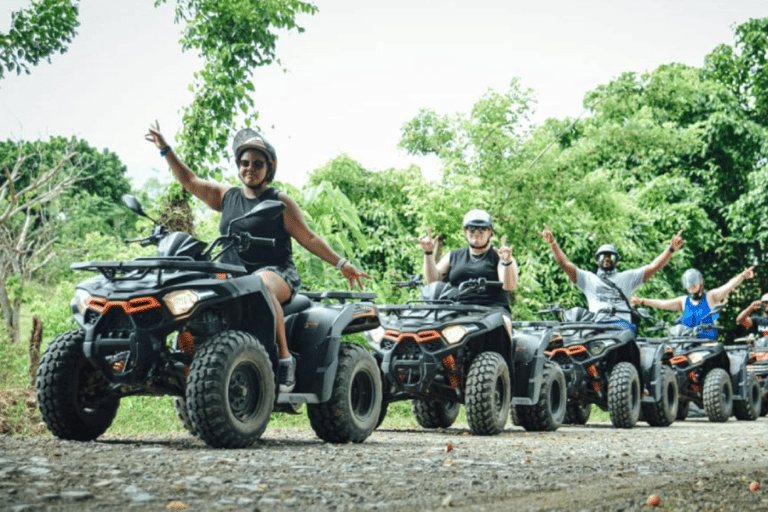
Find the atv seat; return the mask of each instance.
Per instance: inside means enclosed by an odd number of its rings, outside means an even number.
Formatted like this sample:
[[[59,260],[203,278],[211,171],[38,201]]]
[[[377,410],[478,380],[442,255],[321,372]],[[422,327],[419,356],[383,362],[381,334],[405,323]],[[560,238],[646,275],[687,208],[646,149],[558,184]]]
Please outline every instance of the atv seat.
[[[284,317],[304,310],[311,306],[312,302],[308,297],[302,294],[296,294],[289,302],[282,304],[283,311]]]

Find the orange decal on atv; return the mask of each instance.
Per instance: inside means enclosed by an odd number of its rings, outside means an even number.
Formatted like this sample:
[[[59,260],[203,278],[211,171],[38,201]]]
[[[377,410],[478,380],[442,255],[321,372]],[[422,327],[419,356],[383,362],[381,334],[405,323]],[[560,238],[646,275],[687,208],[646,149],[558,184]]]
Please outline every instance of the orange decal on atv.
[[[688,360],[687,356],[683,355],[677,355],[679,356],[675,356],[670,359],[670,364],[673,365],[686,363]]]
[[[122,308],[127,315],[131,315],[137,313],[161,307],[160,301],[153,297],[149,297],[135,298],[128,301],[107,301],[103,298],[95,297],[88,301],[88,307],[104,315],[113,307],[117,307]]]
[[[388,339],[397,343],[399,343],[405,339],[412,339],[417,343],[424,343],[440,339],[440,334],[434,330],[422,331],[418,333],[399,333],[398,331],[388,330],[384,333],[384,338]]]
[[[584,353],[588,350],[582,345],[573,345],[575,346],[557,348],[550,351],[545,351],[545,356],[552,357],[556,355],[563,354],[568,357],[572,357],[579,354]]]

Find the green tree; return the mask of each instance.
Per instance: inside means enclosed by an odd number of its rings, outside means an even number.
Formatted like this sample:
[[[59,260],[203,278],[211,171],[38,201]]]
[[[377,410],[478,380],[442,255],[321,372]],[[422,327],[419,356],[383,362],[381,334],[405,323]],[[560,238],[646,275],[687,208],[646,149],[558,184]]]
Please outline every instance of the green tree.
[[[274,52],[279,30],[304,30],[295,22],[298,14],[313,14],[318,10],[313,4],[297,0],[176,0],[175,21],[184,25],[181,43],[183,50],[196,50],[204,62],[203,68],[195,73],[193,82],[190,87],[194,94],[193,102],[184,109],[182,132],[176,136],[179,142],[178,153],[201,177],[222,180],[222,169],[216,167],[219,161],[228,154],[228,145],[237,119],[243,118],[246,126],[255,126],[258,115],[251,95],[255,89],[252,79],[256,68],[279,62]],[[170,208],[189,212],[187,219],[191,220],[186,195],[175,182],[169,198]],[[169,0],[156,0],[156,6]]]
[[[11,13],[11,27],[7,34],[0,32],[0,81],[4,76],[5,71],[19,73],[23,71],[29,75],[31,66],[35,66],[43,59],[49,60],[54,53],[65,53],[68,49],[68,45],[76,35],[79,24],[78,18],[79,0],[36,0],[27,8]]]

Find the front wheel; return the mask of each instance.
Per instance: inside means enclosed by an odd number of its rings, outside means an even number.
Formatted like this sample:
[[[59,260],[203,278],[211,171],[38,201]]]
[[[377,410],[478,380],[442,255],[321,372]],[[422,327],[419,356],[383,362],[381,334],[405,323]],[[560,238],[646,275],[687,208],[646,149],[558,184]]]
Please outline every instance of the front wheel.
[[[608,406],[611,422],[616,428],[633,428],[638,421],[640,413],[641,393],[639,377],[636,367],[628,362],[619,362],[614,367],[609,376],[608,389]]]
[[[430,400],[414,399],[412,402],[412,411],[418,423],[424,428],[448,428],[454,423],[459,414],[460,406],[458,402],[451,402],[440,400]]]
[[[84,334],[83,330],[72,330],[59,335],[47,348],[39,366],[36,383],[36,395],[42,418],[49,430],[57,437],[68,440],[89,441],[97,438],[107,430],[116,416],[120,401],[110,390],[107,382],[102,375],[86,358],[83,352]]]
[[[709,372],[705,378],[703,392],[703,402],[704,408],[710,421],[715,422],[726,422],[732,414],[733,408],[733,392],[731,380],[727,371],[721,368],[714,368]]]
[[[674,370],[666,366],[662,368],[662,383],[661,396],[657,397],[655,402],[642,404],[643,417],[648,424],[652,426],[668,426],[672,424],[677,416],[678,412],[679,400],[677,382]]]
[[[476,435],[494,435],[499,433],[504,429],[509,415],[511,398],[511,390],[509,368],[503,357],[498,352],[483,352],[478,355],[472,363],[467,376],[465,409],[469,426],[472,433]]]
[[[537,403],[531,406],[518,406],[519,421],[526,431],[555,431],[562,425],[566,412],[567,396],[565,379],[563,371],[557,363],[547,361],[544,365],[540,392]]]
[[[748,380],[745,390],[743,399],[734,401],[733,410],[733,414],[738,420],[749,421],[754,421],[760,416],[761,412],[762,401],[761,390],[757,378],[753,373],[749,373],[747,378]]]
[[[240,331],[224,331],[214,336],[198,350],[190,367],[185,399],[192,429],[207,445],[218,448],[242,448],[250,446],[257,441],[266,429],[275,401],[275,377],[268,354],[260,342],[251,334]]]
[[[330,398],[327,402],[319,404],[308,404],[307,411],[311,426],[317,435],[326,442],[337,443],[345,443],[349,442],[360,443],[367,439],[383,418],[382,405],[382,385],[379,369],[373,356],[361,346],[351,343],[342,343],[339,351],[337,372]]]

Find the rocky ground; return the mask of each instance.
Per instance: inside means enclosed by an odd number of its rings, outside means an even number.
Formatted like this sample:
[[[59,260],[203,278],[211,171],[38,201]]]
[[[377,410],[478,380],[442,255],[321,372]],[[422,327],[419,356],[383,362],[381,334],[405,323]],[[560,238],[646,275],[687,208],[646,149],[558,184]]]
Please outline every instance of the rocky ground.
[[[332,445],[320,441],[310,429],[268,430],[259,445],[243,450],[212,450],[192,436],[184,435],[119,438],[106,436],[93,443],[66,442],[49,437],[0,436],[0,510],[19,511],[187,510],[302,511],[530,511],[580,510],[619,511],[651,510],[645,500],[653,493],[661,498],[660,510],[687,511],[727,511],[768,510],[768,454],[765,443],[768,420],[714,424],[696,417],[665,428],[651,428],[642,423],[632,430],[617,430],[608,423],[564,427],[554,433],[530,433],[510,425],[500,436],[472,437],[464,426],[440,431],[379,429],[363,444]],[[763,484],[758,491],[749,490],[752,482]]]

